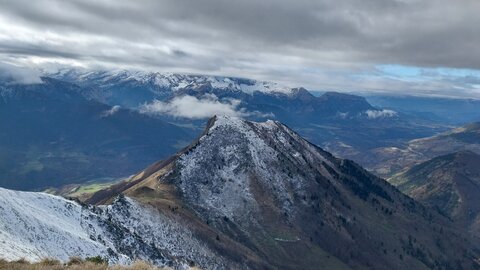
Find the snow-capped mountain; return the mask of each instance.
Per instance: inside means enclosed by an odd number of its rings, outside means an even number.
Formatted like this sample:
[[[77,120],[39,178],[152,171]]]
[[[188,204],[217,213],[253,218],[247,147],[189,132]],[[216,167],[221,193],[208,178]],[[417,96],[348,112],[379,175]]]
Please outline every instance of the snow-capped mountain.
[[[84,87],[81,92],[86,97],[98,100],[111,105],[120,105],[126,107],[135,108],[145,103],[149,103],[155,100],[166,101],[186,95],[201,98],[207,96],[214,96],[221,101],[225,99],[237,99],[245,109],[257,108],[266,114],[270,113],[274,116],[279,109],[272,106],[281,107],[284,111],[300,113],[304,116],[310,111],[320,113],[318,116],[325,117],[339,116],[340,118],[363,117],[370,118],[384,116],[381,111],[371,106],[364,98],[352,95],[330,92],[320,97],[316,97],[302,87],[293,88],[281,85],[277,83],[242,78],[202,75],[193,75],[136,71],[87,71],[69,69],[46,75],[57,79],[74,83]],[[260,105],[267,106],[267,110],[262,110]],[[395,116],[392,114],[387,117]]]
[[[212,88],[230,91],[241,91],[245,93],[251,94],[256,91],[267,93],[275,93],[292,94],[292,88],[272,82],[254,80],[241,78],[218,76],[198,75],[194,75],[167,73],[153,72],[131,71],[124,70],[120,71],[109,71],[81,72],[74,70],[64,70],[55,74],[56,77],[60,77],[80,82],[89,82],[96,81],[104,84],[136,81],[140,83],[153,85],[163,89],[169,89],[176,91],[187,88],[200,88],[205,85],[211,85]]]
[[[274,119],[286,124],[311,141],[345,157],[359,156],[364,151],[378,147],[397,145],[409,140],[432,135],[445,129],[437,123],[414,116],[372,106],[364,97],[342,93],[327,92],[320,96],[315,96],[303,87],[292,88],[269,82],[264,82],[248,79],[203,75],[189,75],[148,72],[63,70],[57,73],[46,75],[82,86],[81,94],[89,98],[114,106],[118,105],[126,108],[137,109],[165,120],[200,127],[204,123],[196,119],[206,119],[216,114],[227,114],[241,116],[254,121],[264,121],[268,119]],[[199,115],[194,113],[196,108],[203,108],[202,112],[207,111],[212,113]]]
[[[272,82],[254,80],[241,78],[203,75],[194,75],[123,70],[119,71],[87,71],[71,69],[67,69],[52,73],[46,74],[46,76],[75,83],[88,88],[83,94],[88,97],[108,103],[114,102],[118,105],[129,107],[135,107],[143,103],[148,103],[155,99],[164,101],[187,93],[203,95],[208,92],[213,92],[220,96],[224,95],[228,95],[232,97],[241,97],[250,96],[256,93],[261,93],[269,95],[293,96],[298,90]]]
[[[161,215],[173,214],[199,238],[204,239],[208,247],[229,258],[230,263],[244,263],[243,268],[260,268],[305,269],[409,269],[432,268],[448,269],[451,264],[463,268],[475,265],[475,258],[479,255],[475,244],[466,240],[450,221],[410,199],[383,180],[370,174],[352,161],[338,159],[305,140],[286,126],[274,121],[260,123],[222,116],[211,119],[205,132],[196,142],[169,159],[156,163],[128,181],[94,194],[87,202],[98,204],[111,203],[119,193],[155,207]]]
[[[480,255],[476,239],[469,239],[446,218],[407,197],[383,180],[372,175],[353,162],[337,158],[305,140],[286,126],[276,121],[252,122],[233,117],[219,116],[211,119],[203,135],[188,147],[168,159],[157,162],[130,179],[94,194],[86,202],[97,206],[83,205],[47,194],[18,192],[0,189],[0,243],[1,257],[12,259],[23,257],[36,260],[47,256],[64,260],[71,256],[103,256],[116,263],[126,263],[136,259],[143,259],[159,265],[169,265],[179,268],[194,265],[204,269],[422,269],[468,269],[478,267],[476,259]]]

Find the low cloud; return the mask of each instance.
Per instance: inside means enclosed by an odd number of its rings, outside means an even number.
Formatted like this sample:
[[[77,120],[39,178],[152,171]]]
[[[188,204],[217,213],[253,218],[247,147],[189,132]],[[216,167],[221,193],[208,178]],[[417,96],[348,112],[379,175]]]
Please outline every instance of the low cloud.
[[[0,62],[0,79],[4,80],[10,83],[17,84],[29,84],[42,83],[40,76],[40,72],[36,70],[23,67],[20,67]]]
[[[385,109],[383,110],[367,110],[365,113],[369,119],[387,118],[394,117],[398,115],[396,111],[390,110]]]
[[[186,95],[186,96],[175,97],[175,98],[168,102],[164,102],[156,100],[151,103],[141,106],[140,111],[147,114],[164,114],[176,117],[195,119],[202,119],[211,117],[214,115],[224,115],[244,117],[250,115],[243,109],[239,109],[240,101],[235,99],[228,99],[220,101],[215,95],[206,95],[201,98]]]
[[[113,115],[119,111],[121,107],[122,106],[116,105],[111,108],[112,109],[107,110],[102,113],[102,117],[107,117]]]

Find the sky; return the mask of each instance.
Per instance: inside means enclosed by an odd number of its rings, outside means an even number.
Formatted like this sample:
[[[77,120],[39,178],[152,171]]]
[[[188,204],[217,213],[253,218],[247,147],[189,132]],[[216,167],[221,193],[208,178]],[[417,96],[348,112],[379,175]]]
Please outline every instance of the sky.
[[[124,69],[233,76],[279,82],[293,87],[302,86],[310,90],[326,91],[371,92],[480,98],[480,1],[476,0],[277,0],[137,0],[133,1],[113,0],[0,0],[0,72],[7,72],[10,65],[29,70],[49,70],[71,66],[92,69]]]

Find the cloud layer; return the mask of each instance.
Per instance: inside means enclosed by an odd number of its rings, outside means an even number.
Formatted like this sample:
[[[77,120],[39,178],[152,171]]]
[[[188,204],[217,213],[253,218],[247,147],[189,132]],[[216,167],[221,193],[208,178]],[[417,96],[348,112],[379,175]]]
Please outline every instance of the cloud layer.
[[[151,103],[141,106],[140,111],[147,114],[163,114],[176,117],[195,119],[202,119],[211,117],[215,115],[242,116],[247,116],[248,114],[243,110],[237,109],[241,101],[231,99],[220,102],[216,96],[212,95],[207,95],[200,99],[195,96],[184,96],[176,97],[169,102],[155,101]]]
[[[383,110],[368,110],[365,112],[367,116],[367,118],[371,119],[386,118],[394,117],[398,115],[396,111],[385,109]]]
[[[175,72],[202,73],[248,77],[277,81],[295,86],[305,86],[311,89],[352,90],[384,89],[395,91],[420,91],[432,88],[453,92],[461,91],[461,95],[480,95],[478,84],[472,84],[466,77],[455,77],[456,81],[430,79],[420,84],[416,81],[387,76],[379,66],[394,65],[427,68],[480,69],[480,15],[480,2],[476,0],[362,0],[317,0],[274,0],[250,0],[234,1],[212,0],[149,0],[127,1],[108,0],[102,1],[87,0],[75,1],[51,0],[9,0],[1,1],[0,18],[0,60],[31,65],[62,64],[92,67],[122,67]]]
[[[26,84],[43,83],[40,77],[40,73],[38,70],[26,68],[24,67],[20,67],[13,65],[2,63],[0,61],[0,79],[13,83]]]

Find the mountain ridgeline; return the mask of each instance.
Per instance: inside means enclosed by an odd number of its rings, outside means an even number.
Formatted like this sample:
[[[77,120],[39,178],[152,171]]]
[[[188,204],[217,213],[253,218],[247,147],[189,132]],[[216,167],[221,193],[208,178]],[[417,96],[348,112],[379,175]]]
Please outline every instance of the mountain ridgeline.
[[[448,129],[441,122],[419,116],[415,113],[411,114],[388,110],[372,106],[362,97],[343,93],[327,92],[317,98],[304,88],[292,88],[273,83],[240,78],[202,75],[189,75],[153,72],[63,70],[45,75],[61,80],[74,83],[80,86],[81,94],[88,98],[113,106],[118,105],[131,109],[135,109],[159,101],[163,104],[175,104],[175,100],[188,96],[204,101],[213,99],[215,104],[234,104],[233,109],[247,119],[254,121],[277,120],[288,125],[308,140],[342,157],[354,158],[363,162],[362,152],[380,147],[393,146],[397,147],[410,140],[433,135]],[[201,131],[204,119],[199,120],[186,118],[181,115],[169,115],[164,112],[154,115],[166,121],[196,126]]]
[[[117,196],[121,194],[154,209],[161,216],[172,216],[191,232],[194,239],[202,239],[207,248],[220,256],[216,262],[221,262],[221,268],[338,269],[477,269],[478,249],[450,220],[414,201],[383,180],[369,173],[352,161],[339,159],[305,140],[286,126],[274,121],[261,123],[251,122],[232,117],[213,117],[201,138],[171,158],[156,163],[129,180],[95,193],[87,202],[95,204],[115,204]],[[148,236],[147,243],[159,238]],[[150,232],[151,228],[140,225],[146,231]],[[213,266],[200,263],[200,268]]]
[[[236,99],[241,101],[240,107],[249,112],[260,112],[260,114],[252,114],[252,117],[264,118],[262,114],[279,118],[286,122],[304,118],[303,122],[328,118],[335,118],[339,113],[343,113],[342,118],[346,117],[345,113],[353,117],[366,116],[365,112],[369,110],[376,110],[363,97],[333,92],[328,92],[317,98],[304,88],[292,88],[273,83],[240,78],[198,75],[190,75],[148,72],[132,72],[128,71],[112,72],[103,71],[91,72],[82,72],[75,70],[66,70],[61,72],[47,75],[57,79],[74,83],[82,87],[80,93],[89,99],[93,99],[112,106],[117,105],[128,108],[137,108],[144,104],[150,103],[155,100],[168,101],[176,97],[189,96],[200,98],[208,96],[214,96],[221,100]]]
[[[0,82],[0,148],[0,187],[34,190],[99,179],[125,177],[133,174],[159,158],[164,158],[174,153],[201,133],[206,115],[191,118],[170,114],[178,111],[178,100],[183,103],[186,96],[195,102],[182,110],[190,111],[197,106],[206,106],[210,109],[221,108],[255,121],[264,121],[271,118],[285,123],[310,141],[342,157],[355,157],[355,160],[363,161],[361,153],[377,147],[396,145],[411,139],[430,135],[443,128],[410,116],[373,107],[362,97],[332,92],[316,97],[303,88],[291,88],[272,83],[239,78],[123,71],[119,72],[83,72],[70,70],[46,75],[39,84],[15,84],[11,82]],[[143,108],[161,101],[160,107],[171,109],[157,113]]]

